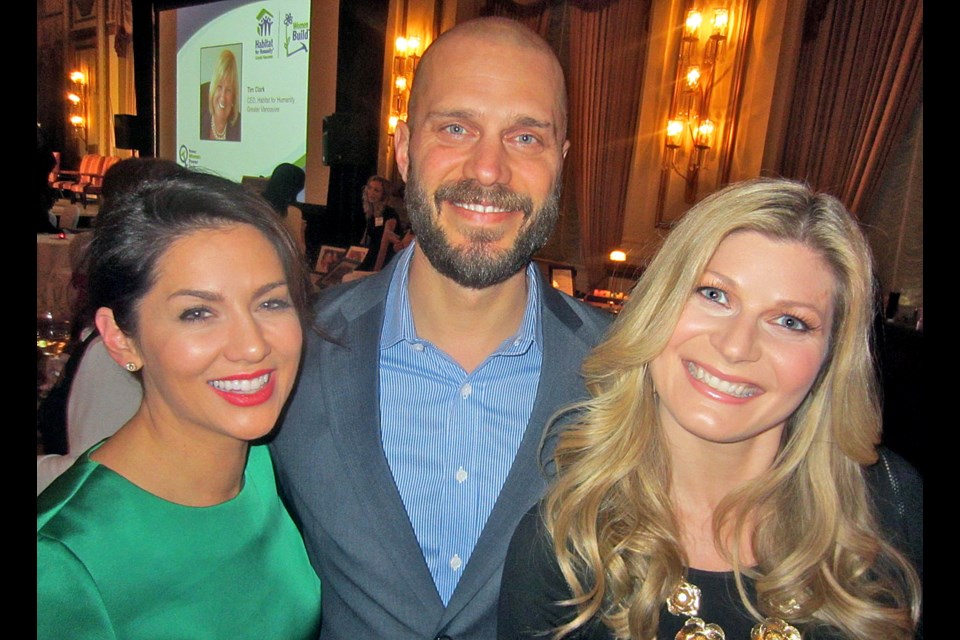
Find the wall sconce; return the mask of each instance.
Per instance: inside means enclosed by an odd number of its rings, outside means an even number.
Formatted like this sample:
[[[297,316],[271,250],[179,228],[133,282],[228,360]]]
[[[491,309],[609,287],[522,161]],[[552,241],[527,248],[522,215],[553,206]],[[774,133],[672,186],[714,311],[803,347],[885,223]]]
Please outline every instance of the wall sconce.
[[[722,185],[729,177],[733,146],[738,132],[739,105],[742,98],[746,47],[753,17],[753,8],[748,0],[686,0],[683,12],[677,16],[678,28],[675,39],[677,46],[676,66],[673,70],[669,109],[665,124],[656,218],[658,226],[670,226],[682,212],[679,198],[671,197],[668,202],[670,180],[674,175],[684,179],[682,202],[692,203],[698,200],[701,177],[715,173],[717,186]]]
[[[418,37],[401,37],[396,38],[393,64],[390,113],[388,119],[388,134],[393,136],[397,123],[401,120],[406,120],[410,89],[421,57],[420,52],[421,42]]]
[[[68,121],[86,145],[88,138],[88,120],[86,112],[88,101],[88,86],[86,74],[80,71],[73,71],[68,76],[72,86],[66,96],[69,103],[69,110]]]
[[[675,75],[675,87],[666,129],[662,187],[665,192],[670,170],[682,176],[686,182],[685,200],[693,203],[696,199],[700,174],[707,152],[714,148],[718,122],[712,119],[711,98],[718,70],[717,62],[723,59],[729,15],[728,8],[715,8],[710,13],[709,25],[704,25],[705,13],[694,6],[686,10]],[[677,167],[677,160],[681,152],[687,159],[685,171]]]

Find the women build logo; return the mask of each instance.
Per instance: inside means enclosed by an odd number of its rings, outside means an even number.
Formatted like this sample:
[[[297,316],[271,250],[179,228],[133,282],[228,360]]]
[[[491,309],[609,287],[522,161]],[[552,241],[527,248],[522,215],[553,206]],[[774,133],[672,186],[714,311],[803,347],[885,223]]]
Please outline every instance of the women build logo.
[[[262,8],[256,16],[257,26],[257,36],[254,49],[255,60],[278,57],[277,41],[279,33],[275,35],[274,31],[281,31],[278,25],[275,25],[275,17],[268,9]],[[285,12],[283,16],[282,31],[282,46],[285,57],[290,57],[298,53],[307,52],[310,32],[309,21],[297,21],[292,12]]]

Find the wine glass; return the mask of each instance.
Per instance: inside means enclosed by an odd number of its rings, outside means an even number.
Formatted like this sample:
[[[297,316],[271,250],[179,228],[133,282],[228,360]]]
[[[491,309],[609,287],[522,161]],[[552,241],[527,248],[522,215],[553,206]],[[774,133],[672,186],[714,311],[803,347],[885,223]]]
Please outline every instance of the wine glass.
[[[55,383],[60,374],[67,357],[64,352],[70,341],[70,321],[55,316],[52,312],[48,311],[37,317],[37,347],[39,352],[43,354],[42,363],[38,363],[38,368],[43,367],[38,372],[38,392],[41,397],[45,395]]]

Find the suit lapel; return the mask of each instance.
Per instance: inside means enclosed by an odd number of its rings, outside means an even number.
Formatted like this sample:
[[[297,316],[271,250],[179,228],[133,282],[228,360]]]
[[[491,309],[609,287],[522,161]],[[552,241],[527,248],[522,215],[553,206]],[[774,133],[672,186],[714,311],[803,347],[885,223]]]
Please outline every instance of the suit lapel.
[[[367,520],[362,526],[377,529],[377,539],[390,542],[382,551],[393,563],[397,573],[422,602],[425,620],[432,612],[434,620],[442,614],[443,606],[404,507],[382,447],[379,410],[379,342],[384,313],[384,302],[392,268],[369,283],[361,283],[340,306],[339,316],[324,326],[338,343],[324,350],[320,385],[327,405],[338,409],[330,413],[331,427],[340,457],[345,463],[350,485],[355,486],[366,511]]]
[[[576,390],[583,392],[580,370],[580,363],[593,345],[577,334],[583,322],[554,289],[544,284],[542,315],[543,343],[543,355],[537,392],[532,413],[512,467],[458,585],[447,607],[439,628],[455,617],[501,569],[511,535],[520,519],[542,496],[547,483],[537,462],[540,458],[540,443],[548,421],[558,409],[572,401]]]

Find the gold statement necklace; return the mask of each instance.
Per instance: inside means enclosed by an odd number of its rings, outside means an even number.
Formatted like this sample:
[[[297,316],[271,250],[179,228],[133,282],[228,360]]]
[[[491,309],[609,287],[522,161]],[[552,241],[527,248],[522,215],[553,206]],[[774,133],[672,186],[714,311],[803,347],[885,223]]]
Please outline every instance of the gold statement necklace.
[[[674,615],[689,617],[675,637],[675,640],[726,640],[724,630],[716,623],[707,623],[697,616],[700,607],[701,591],[697,586],[682,579],[666,603],[669,612]],[[753,627],[751,631],[750,640],[802,640],[800,632],[793,626],[779,618],[768,617]]]

